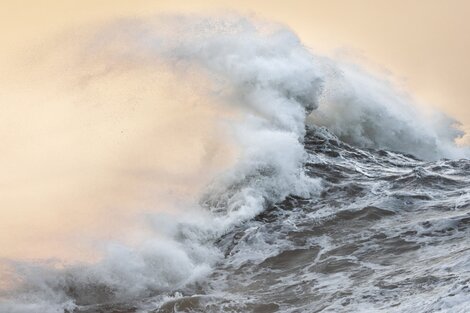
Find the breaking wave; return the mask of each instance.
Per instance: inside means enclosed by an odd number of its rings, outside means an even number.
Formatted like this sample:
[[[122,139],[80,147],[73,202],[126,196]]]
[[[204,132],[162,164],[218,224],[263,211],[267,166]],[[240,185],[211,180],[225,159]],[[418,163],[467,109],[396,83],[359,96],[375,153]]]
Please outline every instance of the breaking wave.
[[[456,122],[440,113],[422,109],[407,95],[394,89],[391,83],[368,74],[356,66],[342,63],[311,53],[291,30],[282,25],[234,15],[221,17],[193,16],[166,16],[144,21],[121,21],[104,29],[91,41],[90,50],[104,55],[111,66],[122,63],[168,69],[181,80],[192,81],[202,77],[207,82],[200,92],[223,110],[232,112],[231,117],[225,117],[222,126],[239,152],[234,166],[213,178],[198,200],[178,215],[157,213],[149,215],[155,234],[136,246],[113,243],[108,245],[102,259],[94,263],[63,265],[57,262],[22,262],[8,259],[3,262],[9,273],[9,284],[2,290],[1,312],[108,312],[119,306],[129,307],[131,312],[139,310],[156,311],[187,294],[204,294],[204,280],[222,268],[227,272],[240,270],[247,258],[240,253],[230,259],[222,242],[239,242],[237,230],[287,198],[315,203],[326,192],[342,197],[349,192],[339,187],[335,190],[321,172],[321,166],[309,167],[313,159],[323,159],[326,150],[306,149],[306,142],[311,141],[306,129],[322,133],[323,139],[346,143],[330,153],[340,156],[343,163],[367,152],[360,150],[350,154],[350,147],[388,150],[409,154],[425,160],[468,157],[468,148],[456,146],[455,140],[463,134],[455,128]],[[279,238],[274,242],[265,241],[264,235],[253,235],[239,250],[256,256],[271,268],[292,269],[296,267],[287,261],[275,259],[276,251],[289,258],[288,240]],[[357,220],[386,216],[390,212],[368,207],[358,216],[349,217]],[[387,152],[391,161],[421,164],[417,159]],[[314,260],[318,250],[293,252],[293,263],[299,257]],[[347,178],[350,170],[338,162],[339,181]],[[224,302],[201,310],[214,311]],[[374,192],[358,188],[357,192]],[[248,310],[246,306],[233,311]],[[249,230],[245,229],[243,236],[248,236]]]

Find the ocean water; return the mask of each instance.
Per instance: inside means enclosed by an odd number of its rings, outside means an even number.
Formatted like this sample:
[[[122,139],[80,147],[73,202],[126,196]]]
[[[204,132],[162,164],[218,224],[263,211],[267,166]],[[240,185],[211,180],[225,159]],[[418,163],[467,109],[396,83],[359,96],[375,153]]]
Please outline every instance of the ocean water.
[[[210,82],[204,95],[226,108],[237,111],[237,118],[225,122],[240,153],[234,165],[213,179],[188,213],[171,218],[157,214],[152,218],[161,235],[149,238],[137,247],[113,244],[100,261],[90,264],[76,264],[60,267],[40,263],[8,262],[15,285],[1,292],[0,312],[70,313],[119,312],[470,312],[470,244],[467,238],[470,231],[470,165],[468,148],[456,145],[454,140],[463,134],[454,127],[456,122],[437,111],[424,110],[385,79],[373,76],[358,67],[316,55],[304,46],[293,32],[284,26],[239,16],[210,17],[166,16],[151,22],[123,23],[106,30],[106,34],[126,32],[117,38],[127,44],[119,56],[152,66],[155,59],[177,73],[201,72]],[[116,36],[109,36],[110,40],[102,45],[112,47]]]

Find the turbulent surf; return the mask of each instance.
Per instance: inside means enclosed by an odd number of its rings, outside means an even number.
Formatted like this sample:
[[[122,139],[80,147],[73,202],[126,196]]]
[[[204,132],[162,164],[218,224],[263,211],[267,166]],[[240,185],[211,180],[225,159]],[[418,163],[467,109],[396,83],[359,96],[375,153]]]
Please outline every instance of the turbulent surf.
[[[391,83],[368,74],[360,68],[314,54],[285,26],[238,16],[210,17],[167,16],[148,21],[124,21],[109,27],[99,34],[100,48],[110,66],[125,61],[127,65],[163,68],[189,83],[204,76],[204,85],[196,90],[221,110],[232,112],[221,126],[239,153],[233,165],[214,177],[191,208],[174,218],[155,213],[151,218],[159,236],[148,238],[136,246],[111,244],[102,259],[94,263],[57,266],[8,260],[11,282],[2,292],[1,312],[8,312],[316,312],[467,312],[470,305],[470,244],[467,238],[470,231],[470,165],[468,148],[456,145],[455,140],[462,135],[454,121],[439,112],[423,109]]]

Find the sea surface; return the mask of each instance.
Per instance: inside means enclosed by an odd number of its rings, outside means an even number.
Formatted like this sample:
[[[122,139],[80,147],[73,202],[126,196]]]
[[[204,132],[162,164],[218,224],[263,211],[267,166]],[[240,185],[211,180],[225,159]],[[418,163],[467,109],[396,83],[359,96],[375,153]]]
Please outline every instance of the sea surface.
[[[153,312],[385,312],[470,312],[470,160],[441,160],[433,162],[422,161],[412,156],[385,150],[359,149],[343,142],[323,128],[309,128],[304,143],[309,160],[304,164],[307,175],[321,179],[324,188],[319,196],[312,198],[289,196],[283,201],[270,204],[268,208],[253,219],[239,225],[216,241],[216,246],[225,254],[207,278],[163,296],[150,297],[142,302],[83,307],[75,312],[139,312],[143,309]]]

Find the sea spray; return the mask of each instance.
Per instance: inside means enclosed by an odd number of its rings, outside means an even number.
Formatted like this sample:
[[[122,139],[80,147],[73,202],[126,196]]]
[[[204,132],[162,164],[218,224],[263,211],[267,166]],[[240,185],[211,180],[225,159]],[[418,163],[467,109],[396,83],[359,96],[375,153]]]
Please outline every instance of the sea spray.
[[[166,26],[163,30],[153,24],[117,24],[100,34],[100,53],[106,55],[111,71],[114,63],[145,64],[158,70],[160,66],[172,69],[177,76],[192,73],[196,77],[204,76],[209,82],[205,95],[221,106],[235,111],[237,116],[225,124],[241,152],[234,167],[215,179],[201,197],[198,220],[184,215],[166,221],[174,224],[173,231],[146,239],[136,247],[128,247],[119,243],[110,244],[102,260],[94,264],[72,265],[63,268],[35,265],[33,272],[28,264],[11,263],[21,282],[16,289],[9,290],[4,308],[12,312],[29,311],[33,302],[52,311],[76,305],[81,306],[99,303],[126,301],[170,292],[200,279],[221,256],[212,242],[236,225],[257,215],[270,203],[279,201],[289,194],[308,196],[318,192],[318,181],[304,174],[302,167],[306,155],[302,145],[306,114],[317,107],[317,97],[321,90],[321,72],[315,60],[292,32],[278,25],[265,25],[243,17],[206,18],[180,16],[162,18]],[[163,214],[157,214],[151,219],[158,220]]]

